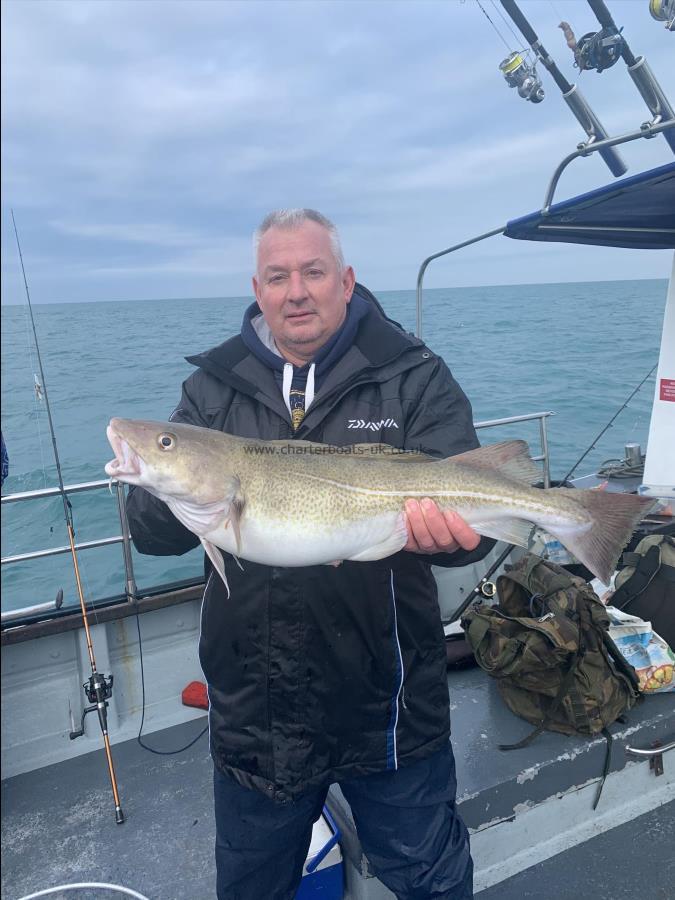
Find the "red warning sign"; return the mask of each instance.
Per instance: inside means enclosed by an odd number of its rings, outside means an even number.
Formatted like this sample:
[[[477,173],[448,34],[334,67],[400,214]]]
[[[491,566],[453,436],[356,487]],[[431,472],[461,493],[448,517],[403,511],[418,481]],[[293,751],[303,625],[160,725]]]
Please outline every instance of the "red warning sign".
[[[675,379],[660,379],[660,400],[675,402]]]

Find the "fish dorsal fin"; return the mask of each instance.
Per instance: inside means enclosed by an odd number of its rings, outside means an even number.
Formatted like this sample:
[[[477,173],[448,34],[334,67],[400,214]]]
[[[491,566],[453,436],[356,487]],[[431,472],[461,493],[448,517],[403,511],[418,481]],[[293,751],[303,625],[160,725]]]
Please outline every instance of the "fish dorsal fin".
[[[454,456],[449,459],[454,463],[496,471],[507,477],[530,485],[542,480],[542,472],[535,462],[531,459],[527,442],[520,440],[511,440],[481,447]]]

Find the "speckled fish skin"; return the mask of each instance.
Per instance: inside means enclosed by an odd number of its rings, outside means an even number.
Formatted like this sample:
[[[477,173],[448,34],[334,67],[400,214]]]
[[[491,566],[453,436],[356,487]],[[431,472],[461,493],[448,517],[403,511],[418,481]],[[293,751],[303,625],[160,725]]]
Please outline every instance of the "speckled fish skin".
[[[107,434],[117,457],[105,467],[109,476],[143,487],[166,502],[179,520],[198,535],[209,552],[209,544],[242,558],[274,566],[305,566],[349,559],[363,561],[383,558],[400,550],[408,540],[403,507],[407,498],[432,498],[443,509],[456,510],[478,533],[526,546],[535,524],[554,535],[601,579],[608,580],[624,545],[653,502],[631,495],[577,490],[532,488],[530,484],[542,476],[523,441],[507,441],[439,461],[376,444],[341,448],[301,441],[259,441],[178,423],[112,419]]]

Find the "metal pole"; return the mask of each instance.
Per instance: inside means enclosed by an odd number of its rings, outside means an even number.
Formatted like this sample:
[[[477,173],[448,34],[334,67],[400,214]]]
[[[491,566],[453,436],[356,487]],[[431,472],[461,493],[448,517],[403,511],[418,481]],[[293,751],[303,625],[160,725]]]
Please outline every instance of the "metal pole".
[[[119,516],[122,532],[123,552],[126,580],[126,590],[128,598],[131,602],[136,602],[137,598],[137,587],[134,574],[132,553],[126,509],[124,484],[118,481],[116,485]]]
[[[544,470],[543,474],[544,488],[550,488],[550,473],[549,456],[547,435],[546,422],[546,418],[542,417],[539,421],[540,425],[540,440],[544,462]]]

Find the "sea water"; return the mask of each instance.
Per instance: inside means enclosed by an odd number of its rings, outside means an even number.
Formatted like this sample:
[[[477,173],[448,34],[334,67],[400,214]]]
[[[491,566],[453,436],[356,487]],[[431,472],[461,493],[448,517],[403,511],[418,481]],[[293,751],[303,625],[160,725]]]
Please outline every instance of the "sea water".
[[[443,357],[472,402],[475,421],[551,410],[548,431],[552,478],[562,478],[657,361],[667,285],[664,279],[427,290],[424,305],[424,337],[430,348]],[[236,333],[251,297],[33,305],[34,315],[65,485],[105,479],[104,465],[113,456],[104,431],[111,416],[165,420],[179,401],[181,381],[193,370],[183,357],[208,349]],[[10,473],[3,487],[3,495],[58,485],[45,404],[34,384],[39,371],[26,305],[2,306],[2,429],[10,457]],[[77,603],[70,554],[2,566],[2,610],[51,601],[63,587],[66,605]],[[2,506],[2,557],[68,544],[62,501],[56,498]],[[652,375],[576,472],[591,472],[606,459],[622,457],[626,442],[639,442],[645,449],[654,388]],[[106,489],[70,495],[78,543],[120,534],[116,497]],[[78,554],[87,600],[124,593],[125,583],[120,544]],[[135,575],[141,589],[201,574],[203,555],[200,547],[182,557],[155,558],[134,554]],[[387,313],[411,332],[415,327],[415,294],[411,290],[378,294]],[[540,452],[538,422],[479,431],[482,444],[519,436],[529,441],[534,455]]]

